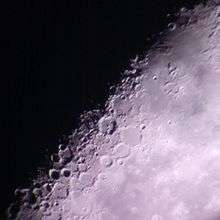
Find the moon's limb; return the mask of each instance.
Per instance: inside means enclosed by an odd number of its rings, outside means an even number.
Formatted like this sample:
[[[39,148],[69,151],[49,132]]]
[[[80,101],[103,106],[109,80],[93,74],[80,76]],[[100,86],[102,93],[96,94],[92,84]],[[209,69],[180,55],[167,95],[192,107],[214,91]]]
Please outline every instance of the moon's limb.
[[[210,5],[205,7],[201,5],[190,11],[181,10],[180,16],[175,25],[171,25],[163,40],[154,46],[142,60],[134,59],[131,64],[132,70],[126,71],[123,80],[116,90],[114,95],[110,96],[106,104],[106,112],[100,117],[100,112],[88,113],[83,116],[82,127],[72,136],[68,147],[60,146],[58,155],[59,161],[54,160],[54,169],[50,171],[50,176],[54,180],[43,185],[26,194],[34,194],[37,199],[36,204],[30,206],[30,202],[21,206],[20,210],[17,214],[17,219],[72,220],[177,220],[215,220],[220,219],[220,177],[219,173],[220,165],[220,7],[216,5]]]

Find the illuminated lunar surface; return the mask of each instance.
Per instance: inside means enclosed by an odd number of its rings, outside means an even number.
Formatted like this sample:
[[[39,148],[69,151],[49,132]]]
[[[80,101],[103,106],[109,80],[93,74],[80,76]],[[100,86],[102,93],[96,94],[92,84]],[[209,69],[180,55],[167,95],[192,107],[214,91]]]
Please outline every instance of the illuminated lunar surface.
[[[97,110],[83,114],[81,118],[82,124],[69,138],[68,143],[59,146],[58,153],[52,156],[53,168],[49,172],[49,177],[39,177],[29,189],[18,189],[15,193],[18,201],[22,201],[19,210],[15,201],[9,209],[9,216],[14,214],[15,219],[27,220],[31,219],[54,220],[196,220],[220,220],[220,70],[220,7],[213,5],[203,6],[199,5],[192,10],[182,9],[176,23],[168,25],[168,29],[157,43],[149,50],[144,58],[131,60],[131,69],[124,72],[122,80],[107,101],[103,112]]]

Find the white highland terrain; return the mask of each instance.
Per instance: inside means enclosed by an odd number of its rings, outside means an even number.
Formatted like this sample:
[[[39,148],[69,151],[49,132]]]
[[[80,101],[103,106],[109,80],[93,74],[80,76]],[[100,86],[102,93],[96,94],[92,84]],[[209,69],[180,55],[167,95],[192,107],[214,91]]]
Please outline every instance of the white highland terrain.
[[[121,80],[106,102],[104,111],[95,110],[82,115],[81,124],[79,128],[75,130],[66,143],[59,146],[57,155],[52,156],[54,167],[48,173],[48,177],[39,177],[29,189],[18,189],[15,193],[21,204],[19,209],[14,218],[21,220],[155,220],[220,220],[220,214],[220,6],[213,2],[206,5],[197,5],[192,11],[182,8],[175,23],[171,23],[155,45],[141,58],[137,57],[131,61],[130,69],[124,72]],[[9,218],[15,208],[13,203],[9,209]]]

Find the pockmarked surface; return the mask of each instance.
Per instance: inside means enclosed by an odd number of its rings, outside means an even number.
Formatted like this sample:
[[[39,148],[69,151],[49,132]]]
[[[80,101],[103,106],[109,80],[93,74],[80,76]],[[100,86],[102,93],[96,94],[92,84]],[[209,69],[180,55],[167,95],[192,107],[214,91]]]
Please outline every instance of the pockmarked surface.
[[[121,81],[107,101],[104,112],[96,110],[83,114],[81,118],[81,126],[72,133],[64,143],[59,146],[58,153],[51,156],[53,167],[49,172],[49,176],[40,176],[29,189],[17,189],[15,193],[17,200],[9,207],[9,217],[24,220],[28,219],[59,220],[177,220],[220,220],[220,62],[220,7],[214,4],[205,6],[198,5],[193,10],[181,9],[177,21],[168,25],[168,29],[157,43],[141,58],[137,57],[131,61],[130,68],[124,73]]]

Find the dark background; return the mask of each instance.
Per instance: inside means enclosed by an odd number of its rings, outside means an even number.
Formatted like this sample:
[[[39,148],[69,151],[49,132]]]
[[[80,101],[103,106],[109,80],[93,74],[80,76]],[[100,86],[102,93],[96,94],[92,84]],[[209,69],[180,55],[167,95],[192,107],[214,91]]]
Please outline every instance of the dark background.
[[[192,7],[194,3],[199,1],[185,0],[131,0],[124,1],[114,0],[89,0],[85,1],[65,0],[30,0],[24,1],[8,1],[3,8],[4,12],[2,31],[5,37],[2,49],[4,57],[1,74],[1,79],[3,91],[2,106],[7,107],[2,115],[3,134],[0,151],[1,155],[1,184],[0,193],[2,205],[1,206],[0,213],[8,206],[13,197],[13,191],[18,186],[27,186],[30,178],[36,174],[37,167],[46,165],[47,158],[45,155],[56,151],[59,137],[63,134],[67,134],[76,126],[77,118],[82,111],[92,109],[103,103],[107,96],[109,85],[119,81],[120,73],[127,67],[129,59],[142,52],[148,47],[147,38],[165,28],[169,20],[166,15],[175,11],[182,6]]]

